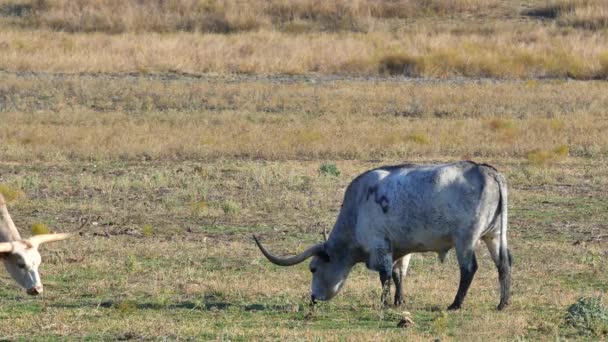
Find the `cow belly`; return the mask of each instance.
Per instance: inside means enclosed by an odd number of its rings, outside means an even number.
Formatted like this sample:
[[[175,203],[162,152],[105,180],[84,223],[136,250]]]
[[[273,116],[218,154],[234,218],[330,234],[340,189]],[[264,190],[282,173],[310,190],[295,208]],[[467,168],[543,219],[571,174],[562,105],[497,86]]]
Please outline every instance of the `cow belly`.
[[[447,250],[453,247],[452,238],[448,231],[443,230],[423,229],[413,231],[409,230],[403,234],[391,234],[392,245],[397,254],[403,255],[415,252],[437,252]]]

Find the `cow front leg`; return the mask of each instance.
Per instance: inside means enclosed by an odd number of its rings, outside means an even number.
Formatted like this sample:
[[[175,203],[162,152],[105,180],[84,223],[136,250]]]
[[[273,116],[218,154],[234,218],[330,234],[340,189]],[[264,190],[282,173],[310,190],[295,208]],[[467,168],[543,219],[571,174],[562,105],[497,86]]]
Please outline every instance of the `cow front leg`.
[[[475,274],[478,268],[474,251],[471,247],[471,249],[461,250],[457,250],[457,254],[460,267],[460,281],[458,290],[453,303],[448,307],[448,310],[457,310],[461,308],[464,299],[467,293],[472,281]]]
[[[381,284],[382,284],[382,289],[381,302],[383,306],[383,307],[387,307],[389,304],[390,293],[391,281],[391,271],[388,271],[383,269],[379,271]]]
[[[391,280],[393,265],[392,255],[390,252],[389,248],[377,248],[375,252],[372,256],[371,261],[372,269],[376,270],[379,272],[382,288],[382,292],[381,301],[383,306],[389,306]]]
[[[371,252],[367,261],[366,264],[369,269],[377,271],[379,274],[382,287],[382,294],[381,299],[382,305],[386,307],[389,305],[390,289],[393,264],[391,245],[389,239],[377,239],[370,244],[371,248]]]
[[[399,306],[404,303],[403,294],[403,277],[405,277],[411,258],[411,253],[394,262],[392,270],[392,278],[395,285],[395,290],[394,305]]]

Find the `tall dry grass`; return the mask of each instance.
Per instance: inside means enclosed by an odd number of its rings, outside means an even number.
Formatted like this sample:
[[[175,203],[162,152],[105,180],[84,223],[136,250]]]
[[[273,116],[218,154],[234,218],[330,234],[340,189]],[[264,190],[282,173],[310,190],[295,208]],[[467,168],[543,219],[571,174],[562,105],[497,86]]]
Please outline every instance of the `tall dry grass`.
[[[608,36],[601,31],[556,26],[522,15],[518,3],[493,0],[425,1],[419,0],[382,1],[378,0],[337,1],[301,0],[293,1],[281,0],[261,1],[243,0],[203,1],[187,0],[179,1],[55,0],[0,0],[0,69],[15,71],[73,72],[118,72],[161,73],[172,71],[203,73],[309,74],[313,73],[353,75],[398,75],[432,77],[493,77],[512,78],[543,77],[606,78],[605,55],[608,50]],[[590,0],[577,3],[564,1],[549,8],[563,12],[587,9],[589,13],[601,15],[604,2]],[[539,0],[530,4],[535,8],[542,8]]]
[[[440,1],[404,0],[390,1],[368,0],[344,0],[332,1],[310,0],[273,0],[269,1],[231,0],[208,1],[204,0],[143,1],[131,0],[83,0],[79,1],[57,0],[37,0],[24,3],[24,25],[71,32],[104,32],[111,33],[134,32],[172,32],[176,31],[224,33],[272,28],[283,31],[366,31],[373,28],[377,19],[396,18],[409,18],[433,15],[449,15],[482,12],[499,6],[499,0],[472,0]]]
[[[559,24],[594,30],[599,30],[608,28],[608,2],[601,0],[551,0],[546,5],[531,11],[531,14],[549,17],[556,17]]]
[[[424,30],[402,35],[387,33],[301,34],[295,35],[272,31],[245,32],[233,35],[213,34],[200,35],[193,33],[161,34],[156,33],[108,35],[102,33],[72,34],[59,32],[8,30],[0,31],[0,69],[15,71],[77,72],[125,72],[158,73],[173,71],[197,73],[247,73],[268,74],[272,73],[301,74],[313,73],[359,75],[379,75],[383,74],[437,77],[472,76],[521,78],[526,77],[571,77],[583,79],[606,76],[602,58],[608,50],[608,36],[600,33],[574,32],[567,35],[557,35],[549,28],[539,28],[525,32],[505,31],[490,35],[480,34],[436,33]]]

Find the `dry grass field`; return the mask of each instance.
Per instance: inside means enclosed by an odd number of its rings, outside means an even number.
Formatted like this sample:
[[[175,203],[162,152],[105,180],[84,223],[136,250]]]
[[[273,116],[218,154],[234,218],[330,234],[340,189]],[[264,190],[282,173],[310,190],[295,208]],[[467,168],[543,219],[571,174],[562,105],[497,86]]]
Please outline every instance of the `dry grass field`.
[[[76,1],[56,0],[0,0],[0,68],[8,71],[158,73],[175,71],[191,73],[302,74],[315,73],[368,76],[373,75],[397,75],[435,77],[473,76],[506,78],[563,77],[582,79],[606,79],[608,72],[608,3],[602,0],[554,0],[503,1],[491,0],[427,1],[415,0],[384,1],[374,0],[341,1],[298,0],[288,1],[220,0],[141,1],[95,0]]]
[[[0,277],[0,339],[129,339],[310,340],[400,340],[534,340],[586,338],[564,321],[567,308],[582,296],[602,296],[608,289],[607,251],[608,177],[606,126],[606,82],[558,81],[405,81],[376,79],[213,76],[198,78],[169,75],[165,77],[5,74],[0,89],[2,124],[0,128],[0,190],[14,198],[9,206],[18,226],[27,233],[34,224],[45,224],[50,230],[78,233],[71,241],[45,247],[42,271],[47,290],[41,298],[28,297],[2,272]],[[382,310],[379,304],[380,288],[377,275],[358,265],[341,294],[330,303],[324,303],[310,316],[308,302],[310,276],[305,264],[287,270],[269,264],[256,249],[250,234],[257,233],[277,252],[296,250],[320,239],[323,227],[332,228],[345,185],[360,172],[378,165],[410,161],[422,163],[466,159],[492,163],[506,174],[510,188],[510,243],[515,257],[513,305],[503,312],[494,311],[498,300],[497,274],[484,248],[479,250],[480,267],[464,309],[455,313],[445,311],[457,287],[458,271],[453,253],[443,265],[431,254],[415,254],[406,283],[406,305]],[[416,325],[405,330],[396,326],[407,310]],[[335,165],[341,173],[337,176],[319,171],[322,164]],[[602,332],[587,339],[602,338]]]
[[[24,236],[43,230],[76,233],[71,240],[42,247],[45,294],[29,298],[4,271],[0,271],[0,340],[287,340],[360,341],[379,340],[448,341],[607,340],[608,315],[586,332],[568,322],[567,311],[581,297],[597,297],[607,306],[608,278],[608,47],[607,2],[600,0],[454,0],[362,0],[325,2],[316,0],[227,1],[0,0],[0,190],[9,201],[9,210]],[[484,246],[478,250],[479,268],[462,311],[446,312],[457,288],[459,272],[453,251],[442,265],[434,254],[415,254],[405,284],[405,305],[381,308],[379,276],[357,265],[339,296],[311,311],[309,304],[310,273],[306,263],[290,268],[274,267],[259,253],[250,236],[255,233],[277,254],[298,250],[321,240],[323,228],[332,229],[346,185],[362,171],[385,164],[446,162],[466,159],[492,164],[505,174],[509,184],[509,243],[514,255],[512,306],[500,313],[495,310],[499,297],[497,273]],[[406,315],[415,323],[404,329],[396,325]]]

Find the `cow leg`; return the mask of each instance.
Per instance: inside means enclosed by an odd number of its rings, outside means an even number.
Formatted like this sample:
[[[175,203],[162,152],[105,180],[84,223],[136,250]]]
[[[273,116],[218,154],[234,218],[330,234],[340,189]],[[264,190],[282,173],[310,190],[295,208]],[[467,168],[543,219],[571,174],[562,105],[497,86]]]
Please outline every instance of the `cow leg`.
[[[493,260],[497,268],[499,277],[501,294],[500,298],[500,302],[497,309],[501,310],[510,304],[510,270],[512,263],[512,257],[510,252],[507,248],[507,255],[505,260],[501,261],[500,258],[500,237],[499,234],[484,238],[484,241]]]
[[[390,290],[392,270],[393,262],[392,257],[392,253],[389,246],[388,241],[385,242],[387,243],[377,247],[374,252],[371,256],[371,263],[370,261],[371,268],[378,271],[380,276],[380,280],[382,285],[382,292],[381,301],[384,307],[388,306],[388,299],[390,296]]]
[[[448,308],[448,310],[456,310],[460,309],[474,276],[478,268],[474,251],[473,246],[469,246],[465,248],[456,248],[457,255],[460,268],[460,281],[458,290],[453,303]]]
[[[394,305],[399,306],[404,303],[403,294],[403,278],[406,274],[411,258],[411,253],[394,262],[392,272],[392,277],[395,284],[395,290]]]

